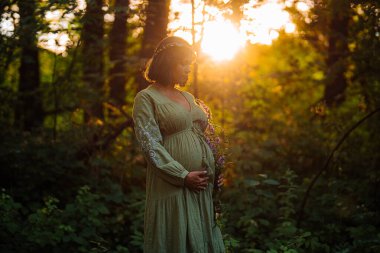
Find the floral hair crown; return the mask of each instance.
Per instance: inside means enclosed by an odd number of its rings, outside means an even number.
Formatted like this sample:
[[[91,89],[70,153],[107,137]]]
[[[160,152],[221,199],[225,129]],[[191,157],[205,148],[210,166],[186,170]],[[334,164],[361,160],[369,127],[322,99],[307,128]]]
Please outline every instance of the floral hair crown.
[[[153,56],[154,57],[161,53],[161,52],[166,50],[170,48],[177,47],[184,47],[189,49],[192,50],[192,48],[188,45],[184,43],[178,42],[173,42],[171,43],[167,43],[169,44],[162,46],[164,47],[157,48],[154,53]]]

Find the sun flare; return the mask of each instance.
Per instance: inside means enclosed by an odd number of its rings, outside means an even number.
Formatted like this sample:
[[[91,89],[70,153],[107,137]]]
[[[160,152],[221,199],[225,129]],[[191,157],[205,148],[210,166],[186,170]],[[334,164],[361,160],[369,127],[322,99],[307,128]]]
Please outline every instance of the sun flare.
[[[202,40],[201,47],[202,52],[208,55],[213,59],[219,61],[232,59],[239,50],[248,42],[253,44],[257,43],[270,45],[272,41],[278,38],[281,30],[287,33],[294,33],[297,27],[291,21],[289,13],[284,10],[284,5],[278,0],[268,0],[264,3],[258,6],[256,1],[250,1],[243,5],[243,16],[240,24],[235,25],[225,18],[226,12],[211,6],[204,6],[204,2],[199,0],[194,0],[196,8],[194,17],[196,36],[196,41]],[[179,0],[172,0],[171,5],[172,20],[169,24],[169,29],[175,35],[182,37],[191,43],[192,42],[191,27],[191,5],[189,1]],[[202,29],[199,24],[204,24],[203,38],[200,38],[202,33]],[[301,6],[304,10],[307,8],[303,5]]]
[[[237,30],[230,21],[220,20],[216,21],[209,22],[205,24],[204,37],[202,41],[201,48],[203,52],[209,55],[216,60],[227,60],[232,59],[239,49],[243,47],[245,43],[245,39]]]

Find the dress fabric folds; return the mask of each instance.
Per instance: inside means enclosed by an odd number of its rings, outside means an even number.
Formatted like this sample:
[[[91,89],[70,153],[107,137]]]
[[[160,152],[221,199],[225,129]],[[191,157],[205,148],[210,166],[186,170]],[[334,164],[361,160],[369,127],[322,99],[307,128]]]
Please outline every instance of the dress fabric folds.
[[[207,117],[205,113],[195,102],[194,98],[189,92],[180,91],[190,105],[190,110],[159,92],[153,85],[139,92],[135,98],[133,113],[136,137],[142,149],[148,165],[146,180],[146,203],[144,223],[144,253],[224,253],[225,249],[219,227],[215,224],[212,196],[214,178],[215,174],[214,159],[211,149],[204,140],[203,133],[207,126]],[[197,193],[184,186],[184,179],[189,172],[203,169],[207,170],[209,177],[209,183],[206,190]]]

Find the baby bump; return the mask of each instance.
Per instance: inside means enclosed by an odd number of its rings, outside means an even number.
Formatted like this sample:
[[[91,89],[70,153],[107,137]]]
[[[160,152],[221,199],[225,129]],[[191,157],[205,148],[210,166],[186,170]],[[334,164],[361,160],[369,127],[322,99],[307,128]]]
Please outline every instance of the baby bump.
[[[164,138],[164,146],[171,156],[177,161],[184,166],[186,170],[190,171],[201,170],[202,168],[202,148],[198,136],[194,132],[190,131],[186,131],[178,134],[172,135]]]

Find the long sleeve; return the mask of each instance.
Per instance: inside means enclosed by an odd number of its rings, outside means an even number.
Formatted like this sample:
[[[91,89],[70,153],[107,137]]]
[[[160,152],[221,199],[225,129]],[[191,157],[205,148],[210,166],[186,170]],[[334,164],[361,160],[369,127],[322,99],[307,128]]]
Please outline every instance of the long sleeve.
[[[138,141],[144,153],[145,158],[152,164],[155,171],[160,177],[172,184],[183,187],[185,178],[189,172],[178,162],[172,158],[172,157],[164,147],[163,144],[163,139],[158,125],[156,120],[154,106],[150,97],[146,94],[139,92],[135,98],[133,109],[133,116],[135,133]]]

